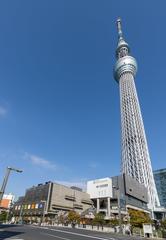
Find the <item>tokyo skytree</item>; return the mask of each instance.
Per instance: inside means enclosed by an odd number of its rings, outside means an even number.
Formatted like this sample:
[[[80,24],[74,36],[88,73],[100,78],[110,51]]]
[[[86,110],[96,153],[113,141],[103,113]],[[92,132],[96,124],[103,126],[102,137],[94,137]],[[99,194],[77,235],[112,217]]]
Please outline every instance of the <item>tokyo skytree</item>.
[[[123,37],[121,25],[121,19],[117,19],[118,37],[118,43],[116,51],[116,57],[117,59],[114,70],[114,76],[119,85],[120,91],[120,99],[121,121],[121,156],[122,160],[121,164],[121,172],[126,174],[136,179],[139,183],[144,184],[148,191],[148,197],[149,201],[148,206],[152,211],[152,213],[156,206],[160,206],[160,204],[154,180],[149,152],[145,133],[143,121],[136,89],[135,84],[135,77],[137,70],[137,64],[135,59],[130,54],[130,50],[129,46]]]

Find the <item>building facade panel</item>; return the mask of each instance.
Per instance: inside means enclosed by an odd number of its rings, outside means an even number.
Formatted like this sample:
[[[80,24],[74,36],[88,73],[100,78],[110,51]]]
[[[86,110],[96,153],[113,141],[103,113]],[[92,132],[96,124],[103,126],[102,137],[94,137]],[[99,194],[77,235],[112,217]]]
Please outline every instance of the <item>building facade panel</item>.
[[[101,178],[103,179],[98,179],[90,181],[87,182],[87,191],[91,196],[91,198],[106,197],[112,197],[112,179],[110,178]]]
[[[148,198],[147,189],[143,184],[141,184],[137,181],[129,176],[125,175],[124,174],[124,178],[125,190],[126,194],[147,203],[148,202]]]
[[[55,183],[54,182],[53,187],[50,202],[51,202],[50,209],[50,210],[61,209],[68,211],[69,210],[75,210],[79,212],[85,211],[88,208],[92,205],[89,194],[76,189],[75,187],[75,189],[65,186]]]

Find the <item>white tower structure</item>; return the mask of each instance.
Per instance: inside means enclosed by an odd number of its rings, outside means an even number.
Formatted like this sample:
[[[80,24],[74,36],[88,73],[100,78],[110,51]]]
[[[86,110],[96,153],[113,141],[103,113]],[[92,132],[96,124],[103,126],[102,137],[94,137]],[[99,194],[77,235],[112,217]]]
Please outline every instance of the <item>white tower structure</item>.
[[[120,93],[121,122],[121,132],[122,138],[121,145],[122,155],[121,153],[122,160],[122,164],[121,171],[126,174],[134,178],[139,182],[147,187],[148,191],[149,202],[148,207],[153,211],[155,207],[160,206],[160,204],[154,180],[151,163],[145,132],[138,98],[134,80],[137,70],[137,64],[135,59],[130,54],[130,50],[129,46],[125,41],[122,34],[121,19],[117,19],[118,35],[118,43],[116,51],[116,55],[117,61],[115,65],[114,72],[115,79],[119,83]]]

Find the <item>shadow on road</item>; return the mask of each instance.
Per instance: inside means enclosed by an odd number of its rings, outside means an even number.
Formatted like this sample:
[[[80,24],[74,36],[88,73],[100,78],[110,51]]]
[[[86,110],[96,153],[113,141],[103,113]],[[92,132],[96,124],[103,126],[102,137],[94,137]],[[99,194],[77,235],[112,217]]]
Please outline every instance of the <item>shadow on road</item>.
[[[0,240],[6,239],[17,236],[24,233],[25,232],[15,231],[14,228],[17,227],[19,226],[17,225],[11,224],[9,225],[5,224],[7,225],[0,224]],[[9,228],[11,229],[8,229]]]
[[[0,229],[12,228],[13,227],[18,227],[18,225],[14,224],[0,224]]]
[[[9,231],[0,231],[0,240],[6,239],[12,237],[14,237],[20,234],[23,234],[23,232]]]

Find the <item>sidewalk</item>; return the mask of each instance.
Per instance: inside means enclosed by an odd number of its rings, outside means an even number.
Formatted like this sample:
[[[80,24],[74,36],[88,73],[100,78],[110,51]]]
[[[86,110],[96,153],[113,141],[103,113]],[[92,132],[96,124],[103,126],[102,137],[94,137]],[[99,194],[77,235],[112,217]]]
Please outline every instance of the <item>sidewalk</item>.
[[[103,231],[101,226],[99,226],[99,230],[97,226],[93,226],[93,230],[91,225],[86,225],[86,228],[81,226],[76,225],[75,228],[76,229],[91,231],[95,232],[106,233],[111,233],[117,235],[122,236],[124,237],[125,235],[132,238],[133,237],[139,239],[144,239],[151,240],[149,239],[157,240],[161,240],[166,239],[166,238],[155,238],[157,237],[151,238],[145,238],[144,236],[140,236],[135,234],[134,235],[120,234],[119,232],[115,232],[115,229],[113,228],[107,227],[103,227]],[[61,224],[57,225],[59,224],[47,225],[49,224],[42,224],[43,228],[44,226],[47,227],[45,226],[52,227],[57,227],[68,228],[72,229],[72,228],[71,224],[69,224],[66,226],[65,226]]]

